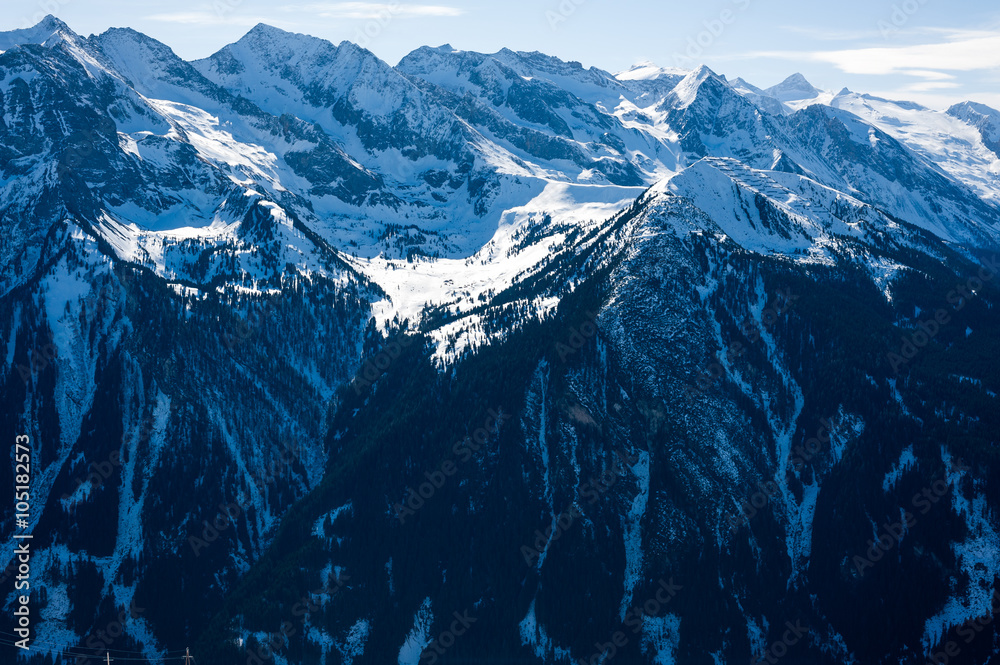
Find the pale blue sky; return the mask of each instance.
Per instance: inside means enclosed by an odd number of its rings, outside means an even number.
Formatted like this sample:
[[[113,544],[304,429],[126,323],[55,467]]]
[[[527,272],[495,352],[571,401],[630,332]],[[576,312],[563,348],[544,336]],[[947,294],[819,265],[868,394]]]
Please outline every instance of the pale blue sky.
[[[0,17],[0,30],[20,27],[52,12],[84,36],[115,26],[130,26],[166,43],[187,60],[207,56],[261,22],[339,42],[346,39],[361,43],[392,65],[416,46],[449,43],[460,49],[494,52],[504,46],[517,50],[537,50],[616,72],[644,59],[665,66],[689,67],[702,62],[720,73],[766,87],[799,70],[818,87],[835,91],[847,85],[852,90],[917,101],[939,109],[968,98],[1000,107],[1000,10],[995,3],[979,0],[840,0],[836,2],[811,2],[800,0],[706,0],[695,2],[636,0],[508,0],[501,2],[447,0],[363,2],[236,0],[31,0]]]

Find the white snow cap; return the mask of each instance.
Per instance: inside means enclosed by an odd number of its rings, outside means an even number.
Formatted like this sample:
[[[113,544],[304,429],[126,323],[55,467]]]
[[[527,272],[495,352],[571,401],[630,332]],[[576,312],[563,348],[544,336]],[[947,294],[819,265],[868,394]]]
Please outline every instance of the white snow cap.
[[[4,32],[0,32],[0,51],[5,51],[20,45],[29,44],[38,44],[50,47],[68,38],[77,36],[67,25],[51,14],[45,17],[38,23],[31,27]]]
[[[644,61],[633,65],[629,70],[615,74],[615,77],[620,80],[653,80],[666,77],[681,76],[687,76],[691,71],[673,67],[661,67],[652,62]]]
[[[810,84],[808,80],[800,73],[795,73],[787,78],[782,82],[765,90],[765,94],[773,97],[783,102],[797,101],[801,100],[812,99],[818,96],[821,91]]]

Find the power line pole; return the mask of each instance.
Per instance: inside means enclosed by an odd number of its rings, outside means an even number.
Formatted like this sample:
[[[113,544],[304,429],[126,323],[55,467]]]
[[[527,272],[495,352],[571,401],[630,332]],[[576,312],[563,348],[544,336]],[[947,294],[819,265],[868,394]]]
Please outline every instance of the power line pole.
[[[111,661],[109,652],[106,652],[106,661],[107,665],[110,665]]]
[[[189,647],[186,647],[185,661],[185,665],[190,665],[191,657],[189,653]]]

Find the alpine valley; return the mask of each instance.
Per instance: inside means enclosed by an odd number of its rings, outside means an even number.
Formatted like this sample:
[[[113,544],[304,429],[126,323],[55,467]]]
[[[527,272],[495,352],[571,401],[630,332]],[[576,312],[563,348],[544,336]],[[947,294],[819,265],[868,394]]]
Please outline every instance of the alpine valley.
[[[0,523],[0,643],[10,663],[177,662],[188,647],[199,665],[518,663],[656,664],[996,662],[1000,637],[992,621],[1000,586],[1000,112],[972,101],[941,111],[849,91],[821,92],[798,74],[769,90],[711,72],[640,65],[617,75],[534,52],[479,53],[423,46],[392,67],[356,44],[330,42],[261,25],[205,60],[185,62],[166,45],[127,28],[83,38],[51,15],[32,28],[0,33],[0,430],[11,445],[10,464],[0,465],[1,487],[15,486],[14,437],[31,440],[31,511],[25,527],[5,502]],[[16,650],[19,598],[15,533],[30,533],[31,651]]]

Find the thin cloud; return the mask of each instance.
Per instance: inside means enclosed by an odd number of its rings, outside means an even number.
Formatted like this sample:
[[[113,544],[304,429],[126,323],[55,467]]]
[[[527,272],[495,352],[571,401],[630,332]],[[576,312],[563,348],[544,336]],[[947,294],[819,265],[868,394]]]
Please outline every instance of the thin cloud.
[[[749,54],[754,57],[817,61],[830,64],[849,74],[880,75],[900,74],[909,71],[970,71],[994,69],[1000,66],[1000,33],[979,31],[952,32],[949,41],[892,47],[881,47],[820,51],[768,51]]]
[[[962,87],[957,83],[953,82],[935,81],[926,81],[907,85],[899,89],[899,92],[907,93],[918,92],[927,92],[935,90],[952,89]]]
[[[942,81],[954,80],[956,78],[954,75],[943,72],[932,70],[921,70],[913,69],[911,70],[901,70],[900,73],[905,75],[919,77],[931,80]]]

